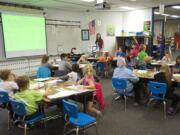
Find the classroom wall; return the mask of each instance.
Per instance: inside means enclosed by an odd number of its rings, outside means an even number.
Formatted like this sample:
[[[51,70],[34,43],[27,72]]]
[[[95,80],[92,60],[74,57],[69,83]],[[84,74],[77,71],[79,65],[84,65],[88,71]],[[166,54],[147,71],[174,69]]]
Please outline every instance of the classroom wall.
[[[65,52],[69,52],[72,47],[80,48],[79,49],[80,52],[89,52],[92,50],[92,46],[96,43],[95,42],[96,35],[91,35],[89,41],[82,41],[81,38],[81,29],[88,29],[88,23],[95,19],[96,21],[96,33],[100,32],[104,41],[105,51],[107,50],[111,52],[113,52],[115,48],[116,43],[115,40],[115,36],[111,37],[106,35],[106,27],[109,25],[114,25],[115,27],[115,35],[119,35],[122,30],[122,20],[123,22],[122,13],[120,12],[101,12],[103,11],[95,12],[74,12],[62,11],[58,10],[44,9],[47,14],[46,18],[51,19],[67,20],[76,21],[81,21],[81,26],[79,29],[76,27],[69,27],[55,28],[53,29],[57,31],[53,33],[49,31],[47,31],[47,37],[48,49],[50,54],[57,53],[57,46],[59,45],[63,45],[64,51]],[[62,34],[60,33],[64,33],[64,37],[62,38],[61,39]],[[66,30],[70,29],[69,30],[69,31]]]
[[[125,12],[123,12],[123,28],[125,32],[139,32],[143,31],[144,20],[145,21],[151,21],[152,23],[152,9],[150,8],[147,9],[137,10]]]

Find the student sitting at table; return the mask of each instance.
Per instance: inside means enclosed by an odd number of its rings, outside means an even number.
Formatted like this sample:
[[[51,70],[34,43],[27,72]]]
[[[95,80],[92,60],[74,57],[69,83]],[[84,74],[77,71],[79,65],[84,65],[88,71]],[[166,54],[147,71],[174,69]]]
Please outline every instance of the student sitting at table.
[[[72,66],[68,59],[67,55],[64,53],[62,53],[60,57],[61,57],[61,60],[59,64],[59,70],[62,71],[67,72],[68,73],[72,71]]]
[[[15,76],[12,72],[12,71],[8,69],[3,69],[5,70],[0,71],[0,77],[2,81],[0,83],[0,90],[2,90],[7,91],[10,97],[12,97],[14,94],[14,90],[18,90],[18,86],[17,85],[14,81],[16,77]]]
[[[176,73],[180,73],[180,56],[179,54],[176,58],[176,63],[173,69],[173,72]]]
[[[85,73],[84,77],[80,80],[79,80],[77,84],[80,84],[78,85],[82,84],[85,89],[95,89],[95,80],[93,76],[93,70],[92,66],[86,65],[85,68]],[[87,111],[94,114],[98,116],[101,115],[101,111],[100,111],[93,107],[93,93],[90,93],[87,97],[87,102],[88,100],[87,104],[88,103],[87,107]]]
[[[15,80],[19,88],[19,93],[18,91],[15,95],[15,99],[18,100],[22,101],[24,102],[26,106],[27,116],[30,116],[34,114],[38,111],[38,103],[36,102],[39,102],[43,100],[48,101],[45,97],[48,95],[47,92],[43,94],[43,93],[33,90],[29,90],[30,81],[28,76],[20,76]]]
[[[140,50],[140,52],[138,54],[139,63],[140,65],[144,63],[143,62],[144,58],[148,56],[148,54],[146,52],[146,45],[141,45]]]
[[[109,62],[113,60],[113,57],[109,55],[109,52],[104,52],[102,57],[100,57],[98,62]]]
[[[168,63],[172,61],[172,54],[171,56],[170,52],[166,52],[164,57],[163,57],[161,61],[165,63]]]
[[[80,76],[81,72],[80,74],[80,69],[78,64],[73,64],[72,67],[72,72],[71,72],[64,76],[60,77],[60,79],[67,80],[70,82],[76,83],[80,78],[81,74]]]
[[[134,75],[133,76],[133,71],[132,71],[126,67],[126,63],[124,58],[120,57],[119,59],[118,57],[117,63],[117,67],[114,71],[113,76],[113,78],[125,79],[129,80],[127,82],[127,89],[126,89],[129,94],[129,96],[133,96],[133,84],[138,82],[139,80],[139,78]]]
[[[123,52],[121,47],[119,47],[119,48],[116,52],[115,57],[125,57],[126,56],[124,52]]]
[[[41,65],[38,69],[37,74],[37,78],[44,78],[51,77],[51,71],[50,67],[51,69],[51,64],[49,62],[49,56],[45,55],[42,57],[41,64]]]
[[[172,83],[171,79],[172,77],[172,76],[169,68],[167,64],[162,64],[160,68],[160,69],[159,73],[155,74],[154,78],[155,80],[156,81],[162,83],[166,83],[167,84],[167,88],[166,97],[169,98],[173,95],[172,94],[171,92],[173,92],[172,87],[171,89]]]
[[[89,64],[88,57],[86,55],[82,55],[77,62],[79,64]]]

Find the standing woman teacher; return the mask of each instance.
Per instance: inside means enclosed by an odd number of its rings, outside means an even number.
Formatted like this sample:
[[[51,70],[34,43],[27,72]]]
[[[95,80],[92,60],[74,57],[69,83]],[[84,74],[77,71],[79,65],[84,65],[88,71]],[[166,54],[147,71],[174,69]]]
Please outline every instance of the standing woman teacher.
[[[95,44],[98,46],[99,51],[103,51],[102,50],[104,47],[104,42],[101,37],[100,33],[97,33],[96,38]]]

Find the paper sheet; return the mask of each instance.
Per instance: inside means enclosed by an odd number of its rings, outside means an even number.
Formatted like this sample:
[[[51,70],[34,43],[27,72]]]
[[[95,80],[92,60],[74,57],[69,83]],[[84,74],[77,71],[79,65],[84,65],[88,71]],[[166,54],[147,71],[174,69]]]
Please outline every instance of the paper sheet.
[[[34,79],[34,81],[41,82],[49,80],[51,78],[36,78],[38,79]]]

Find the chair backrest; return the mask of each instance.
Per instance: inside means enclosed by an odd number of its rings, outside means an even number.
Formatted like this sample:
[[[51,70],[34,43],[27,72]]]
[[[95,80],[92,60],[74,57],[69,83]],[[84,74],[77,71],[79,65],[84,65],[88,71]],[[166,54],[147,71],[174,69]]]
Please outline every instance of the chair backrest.
[[[116,89],[126,89],[127,87],[127,80],[126,79],[112,78],[112,86]]]
[[[12,112],[17,115],[21,117],[26,116],[26,112],[25,103],[21,101],[15,100],[11,100],[10,102],[11,104]]]
[[[163,83],[156,82],[150,81],[148,83],[148,89],[152,94],[153,95],[159,96],[158,95],[160,96],[161,95],[165,96],[167,89],[167,84]]]
[[[47,67],[49,66],[42,66],[38,68],[37,74],[37,78],[44,78],[51,77],[51,70]]]
[[[9,101],[9,99],[8,92],[4,91],[0,91],[0,103],[8,103]]]
[[[61,101],[63,102],[63,107],[65,115],[66,114],[70,117],[77,118],[78,116],[78,109],[76,108],[78,108],[76,104],[69,102],[65,100]]]

